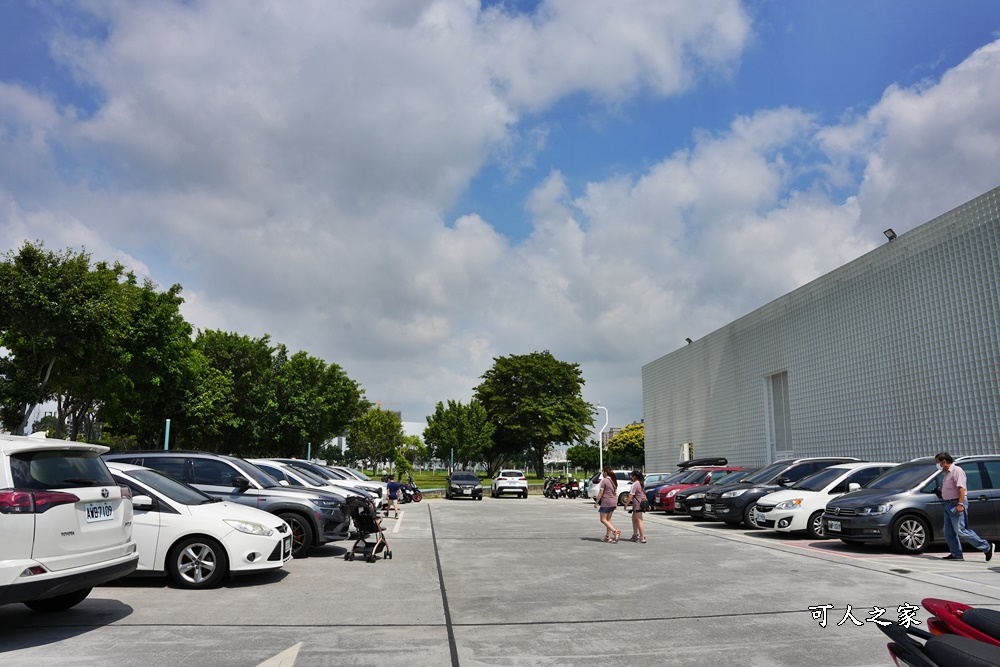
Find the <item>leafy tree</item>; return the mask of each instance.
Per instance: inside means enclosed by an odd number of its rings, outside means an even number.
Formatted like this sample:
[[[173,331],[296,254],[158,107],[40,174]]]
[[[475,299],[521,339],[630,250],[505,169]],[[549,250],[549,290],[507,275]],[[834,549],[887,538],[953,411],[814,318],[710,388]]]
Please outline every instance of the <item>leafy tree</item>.
[[[420,437],[416,435],[404,435],[401,451],[403,456],[410,464],[411,468],[419,462],[425,460],[428,455],[428,449]]]
[[[120,263],[99,262],[92,269],[89,254],[69,250],[59,253],[45,250],[41,242],[24,244],[17,252],[8,252],[0,266],[0,345],[9,351],[0,368],[0,418],[10,431],[21,434],[35,405],[58,397],[58,436],[65,417],[70,420],[70,436],[75,439],[87,415],[91,417],[108,393],[108,386],[119,380],[129,359],[128,340],[132,313],[128,298],[135,279]]]
[[[449,400],[447,406],[438,401],[434,414],[427,418],[428,424],[424,432],[424,439],[432,456],[444,461],[451,461],[452,452],[463,469],[481,461],[485,448],[490,445],[494,427],[482,404],[474,400],[465,406],[460,401]]]
[[[609,458],[613,465],[620,465],[632,467],[641,467],[645,461],[644,438],[644,423],[633,423],[625,427],[608,441],[606,449]]]
[[[398,452],[403,444],[403,435],[402,422],[396,413],[375,408],[367,411],[355,420],[348,431],[347,442],[349,455],[356,460],[367,462],[373,469],[377,462],[394,461]]]
[[[596,471],[599,465],[600,459],[600,454],[598,446],[589,442],[583,444],[575,445],[568,448],[566,452],[567,460],[572,466],[582,468],[585,472]]]
[[[495,358],[493,367],[482,376],[483,381],[475,390],[475,398],[482,403],[495,427],[493,441],[504,451],[513,455],[525,449],[539,476],[544,476],[544,458],[556,443],[583,443],[590,432],[593,408],[582,399],[581,393],[584,382],[578,365],[557,360],[549,351],[528,354]]]
[[[58,428],[58,420],[54,415],[48,414],[33,422],[32,427],[32,433],[39,432],[44,430],[47,438],[55,438]]]

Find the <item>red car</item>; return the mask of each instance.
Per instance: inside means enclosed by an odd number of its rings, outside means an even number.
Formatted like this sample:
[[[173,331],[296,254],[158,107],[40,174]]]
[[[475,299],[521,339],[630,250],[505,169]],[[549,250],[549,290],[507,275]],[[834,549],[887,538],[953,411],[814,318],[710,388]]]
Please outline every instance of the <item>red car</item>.
[[[655,495],[651,500],[653,510],[674,513],[674,499],[678,492],[684,489],[710,483],[714,480],[734,472],[744,470],[740,467],[716,467],[701,467],[691,470],[691,474],[683,478],[678,482],[661,487],[657,491]]]

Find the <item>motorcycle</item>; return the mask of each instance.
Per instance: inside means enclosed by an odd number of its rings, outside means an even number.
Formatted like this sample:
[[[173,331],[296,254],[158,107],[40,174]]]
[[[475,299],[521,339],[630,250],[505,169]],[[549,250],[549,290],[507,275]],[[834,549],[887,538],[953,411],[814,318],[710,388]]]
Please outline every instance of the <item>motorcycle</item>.
[[[887,645],[887,649],[898,667],[977,667],[1000,666],[1000,611],[988,609],[977,609],[965,604],[928,597],[922,601],[923,607],[932,615],[927,622],[927,630],[895,624],[880,625],[880,629],[891,640]]]
[[[543,487],[543,495],[548,498],[558,498],[562,494],[559,488],[561,484],[557,478],[549,477],[544,480]]]
[[[402,503],[419,502],[422,500],[422,494],[413,482],[401,485],[401,489],[400,498]]]
[[[579,481],[571,476],[566,484],[566,489],[567,497],[573,499],[578,498],[581,494],[581,489]]]

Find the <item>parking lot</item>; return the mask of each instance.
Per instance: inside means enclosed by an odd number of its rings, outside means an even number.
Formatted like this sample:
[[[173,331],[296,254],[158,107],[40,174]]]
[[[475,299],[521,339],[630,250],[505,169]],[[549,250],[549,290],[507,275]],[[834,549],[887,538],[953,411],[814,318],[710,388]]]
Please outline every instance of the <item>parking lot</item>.
[[[237,578],[217,590],[189,591],[171,588],[163,578],[137,578],[101,587],[76,608],[56,615],[35,614],[22,605],[0,606],[0,666],[130,665],[148,667],[175,665],[306,667],[334,665],[677,665],[892,665],[882,633],[869,619],[875,606],[887,610],[882,619],[896,620],[899,608],[932,596],[1000,609],[1000,564],[971,552],[964,563],[941,563],[942,551],[906,557],[880,550],[849,548],[837,541],[813,541],[656,514],[646,516],[648,544],[600,542],[603,531],[590,502],[533,496],[527,499],[431,500],[404,506],[400,520],[385,519],[386,535],[394,558],[373,563],[344,561],[346,542],[315,549],[309,559],[291,561],[278,573]],[[631,533],[629,516],[620,509],[613,520],[626,537]],[[809,608],[828,604],[826,628]],[[844,617],[849,604],[861,627]]]

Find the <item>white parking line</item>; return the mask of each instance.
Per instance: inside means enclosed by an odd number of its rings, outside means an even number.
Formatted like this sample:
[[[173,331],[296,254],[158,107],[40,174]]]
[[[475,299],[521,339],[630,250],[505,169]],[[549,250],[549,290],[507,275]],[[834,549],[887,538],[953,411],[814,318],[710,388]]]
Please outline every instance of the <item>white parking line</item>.
[[[392,531],[393,533],[397,533],[405,513],[404,511],[400,511]]]

